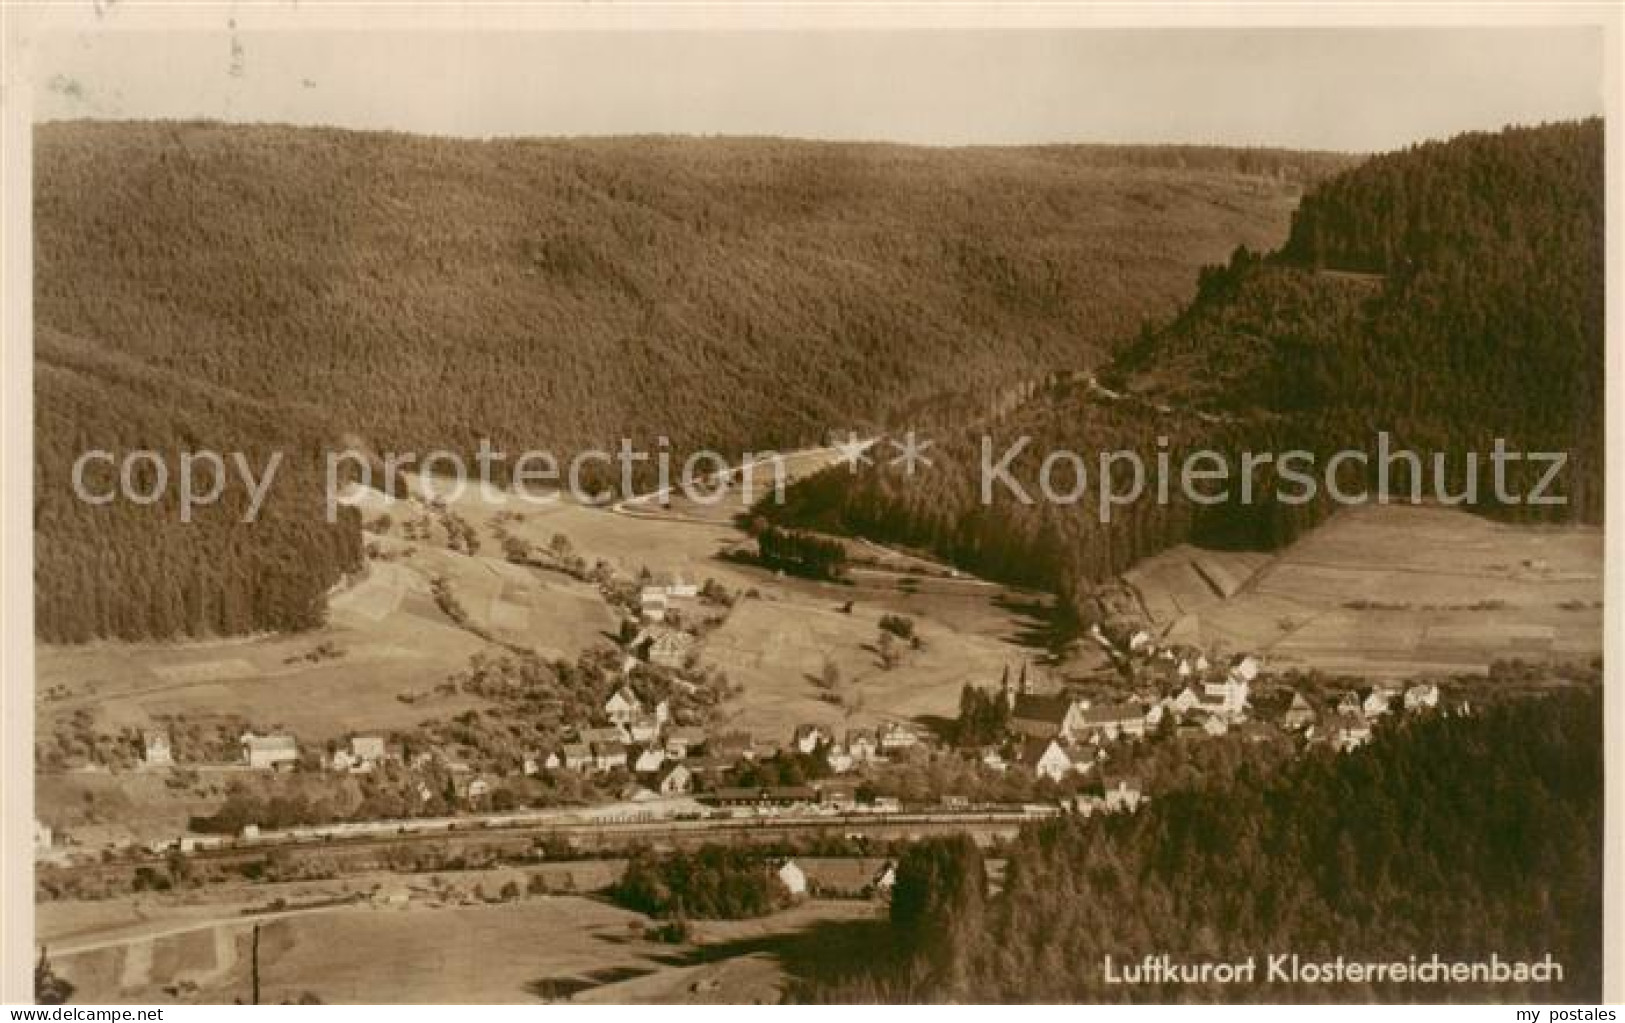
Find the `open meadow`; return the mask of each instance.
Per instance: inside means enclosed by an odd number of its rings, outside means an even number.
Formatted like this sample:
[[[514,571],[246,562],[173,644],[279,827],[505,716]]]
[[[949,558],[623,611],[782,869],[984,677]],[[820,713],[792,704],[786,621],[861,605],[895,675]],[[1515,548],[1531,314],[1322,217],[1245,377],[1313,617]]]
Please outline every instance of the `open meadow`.
[[[1508,525],[1458,511],[1434,507],[1370,506],[1346,510],[1277,555],[1205,551],[1183,545],[1146,560],[1123,578],[1134,587],[1151,619],[1160,627],[1203,642],[1266,655],[1273,668],[1308,668],[1380,678],[1435,674],[1482,674],[1495,659],[1561,662],[1588,659],[1602,652],[1602,530],[1592,527]]]

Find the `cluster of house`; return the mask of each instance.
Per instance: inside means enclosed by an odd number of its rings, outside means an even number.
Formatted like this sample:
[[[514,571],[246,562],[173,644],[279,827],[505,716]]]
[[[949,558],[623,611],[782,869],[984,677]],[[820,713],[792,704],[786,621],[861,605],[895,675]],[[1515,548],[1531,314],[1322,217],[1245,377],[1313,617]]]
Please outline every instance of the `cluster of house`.
[[[678,577],[670,582],[646,585],[640,589],[639,598],[640,619],[647,624],[656,624],[665,621],[673,600],[696,598],[699,593],[699,587]]]
[[[1314,711],[1300,694],[1294,694],[1292,703],[1282,720],[1282,727],[1302,733],[1310,745],[1326,745],[1344,752],[1357,748],[1371,740],[1375,722],[1394,712],[1415,713],[1437,709],[1441,698],[1438,686],[1430,683],[1421,683],[1402,688],[1395,686],[1375,686],[1363,697],[1357,692],[1344,693],[1324,723],[1318,721]],[[1469,712],[1464,703],[1459,712]]]
[[[1086,790],[1078,793],[1071,799],[1069,808],[1082,816],[1091,816],[1097,813],[1133,813],[1148,799],[1138,779],[1126,776],[1108,777],[1103,775],[1098,779],[1099,791]]]
[[[888,722],[876,728],[848,728],[839,738],[833,730],[817,725],[800,725],[793,732],[792,747],[796,753],[813,754],[823,749],[825,761],[833,774],[845,774],[870,763],[883,763],[924,743],[927,739],[917,730],[906,723]]]
[[[245,732],[238,739],[241,765],[257,770],[279,770],[295,766],[298,762],[300,754],[296,739],[287,735],[257,735],[252,732]],[[150,731],[143,734],[142,767],[155,769],[174,767],[176,763],[170,737],[162,731]],[[372,764],[383,758],[383,739],[358,738],[353,741],[357,749],[371,751],[365,759],[369,769]]]
[[[1177,739],[1201,739],[1235,734],[1260,742],[1281,731],[1300,735],[1308,746],[1325,745],[1346,752],[1370,741],[1374,722],[1397,709],[1412,713],[1437,708],[1440,696],[1438,686],[1424,682],[1407,687],[1376,686],[1363,695],[1356,692],[1345,693],[1331,712],[1322,716],[1301,693],[1295,693],[1273,727],[1252,717],[1250,697],[1262,667],[1256,656],[1239,656],[1218,672],[1201,653],[1157,659],[1171,662],[1169,676],[1185,681],[1172,692],[1097,704],[1058,692],[1040,694],[1005,683],[1003,694],[1010,707],[1009,729],[1015,739],[1014,760],[1037,777],[1059,781],[1071,774],[1086,774],[1106,757],[1105,746],[1120,740],[1142,738],[1169,720]],[[982,761],[997,770],[1009,767],[1003,750],[985,749]]]
[[[1298,692],[1271,725],[1252,718],[1250,698],[1262,666],[1256,657],[1240,656],[1218,669],[1199,653],[1172,659],[1171,677],[1184,681],[1174,690],[1095,703],[1063,691],[1035,692],[1024,670],[1018,685],[1006,678],[1000,693],[1008,708],[1009,741],[972,752],[984,767],[999,771],[1017,768],[1056,782],[1087,774],[1099,787],[1075,798],[1080,813],[1133,811],[1145,797],[1134,779],[1103,777],[1108,746],[1167,728],[1175,737],[1200,739],[1235,734],[1261,740],[1284,731],[1301,736],[1305,743],[1349,751],[1371,740],[1374,723],[1387,714],[1436,709],[1440,696],[1437,685],[1378,686],[1364,693],[1347,693],[1323,715]],[[816,787],[728,787],[729,771],[785,754],[820,757],[835,777],[892,759],[930,740],[903,722],[837,732],[817,723],[798,726],[786,744],[733,731],[712,735],[702,727],[675,725],[665,700],[647,708],[628,685],[612,692],[602,707],[604,725],[578,728],[570,741],[523,757],[524,775],[561,771],[593,775],[624,774],[623,801],[685,796],[705,788],[704,801],[719,807],[768,812],[786,808],[851,809],[856,787],[836,781]],[[241,735],[241,762],[252,770],[279,770],[297,765],[301,751],[292,735]],[[327,770],[366,773],[393,756],[382,737],[357,735],[323,759]],[[476,807],[493,792],[492,782],[462,764],[446,761],[459,796]],[[175,763],[167,736],[154,732],[145,737],[144,763],[151,768]],[[1169,661],[1159,651],[1130,641],[1139,659]],[[409,767],[425,768],[437,755],[423,751],[413,756]],[[433,792],[420,784],[420,794],[426,802]]]
[[[626,644],[626,659],[623,665],[623,674],[629,673],[642,660],[674,671],[686,665],[697,644],[696,638],[690,633],[666,624],[677,600],[695,598],[700,588],[679,578],[670,582],[642,586],[638,596],[638,623],[640,627],[632,640]]]
[[[1104,747],[1120,740],[1142,738],[1169,718],[1175,722],[1176,733],[1185,736],[1223,736],[1233,728],[1246,727],[1251,685],[1262,668],[1254,657],[1240,658],[1221,675],[1190,683],[1171,696],[1096,703],[1061,692],[1037,694],[1024,684],[1019,688],[1006,681],[1001,694],[1009,708],[1008,727],[1015,740],[1015,761],[1038,777],[1059,781],[1073,773],[1088,773],[1104,755]],[[1002,751],[993,748],[983,751],[983,763],[1002,771],[1010,765]]]
[[[526,777],[559,770],[598,776],[623,771],[632,781],[620,794],[625,800],[693,794],[703,777],[715,784],[740,764],[771,759],[783,753],[822,756],[833,774],[845,774],[867,763],[882,763],[924,742],[924,736],[906,723],[888,723],[875,728],[848,729],[842,737],[822,725],[804,725],[795,729],[788,743],[756,738],[746,731],[731,731],[713,735],[703,727],[674,724],[666,700],[647,708],[631,688],[623,685],[611,694],[602,707],[604,725],[579,727],[571,740],[524,756],[521,767]],[[292,735],[243,733],[239,739],[241,765],[252,770],[279,771],[294,768],[300,761],[300,746]],[[380,736],[359,735],[324,754],[322,764],[329,771],[364,774],[399,756]],[[843,802],[839,789],[799,794],[773,789],[730,790],[722,787],[711,801],[732,805],[752,804],[788,806],[802,801],[825,807]],[[475,805],[493,792],[493,782],[462,763],[441,758],[461,797]],[[156,731],[144,735],[144,765],[154,769],[176,764],[167,734]],[[426,768],[437,754],[420,750],[407,763],[412,770]],[[420,784],[420,794],[426,802],[434,793]]]
[[[601,774],[623,769],[637,779],[623,795],[630,798],[685,795],[694,791],[701,778],[715,780],[742,763],[767,760],[784,753],[822,756],[833,774],[845,774],[867,763],[882,762],[923,742],[921,734],[907,724],[889,723],[874,729],[849,729],[842,738],[820,724],[797,726],[788,744],[753,737],[749,732],[731,731],[712,735],[698,726],[671,726],[667,705],[663,702],[647,712],[631,689],[623,686],[610,696],[603,708],[607,726],[578,729],[576,739],[549,751],[525,758],[526,774],[558,770]]]

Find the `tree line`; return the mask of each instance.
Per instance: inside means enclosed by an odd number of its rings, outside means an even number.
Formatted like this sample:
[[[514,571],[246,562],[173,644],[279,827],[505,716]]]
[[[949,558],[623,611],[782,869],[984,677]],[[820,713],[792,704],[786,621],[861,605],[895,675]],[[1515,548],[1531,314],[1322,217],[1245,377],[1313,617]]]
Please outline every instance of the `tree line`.
[[[311,629],[325,621],[327,592],[364,567],[359,518],[354,509],[340,508],[334,522],[326,521],[323,443],[327,433],[319,421],[298,408],[253,401],[194,383],[172,373],[138,365],[42,326],[35,334],[35,588],[37,636],[48,642],[81,642],[102,637],[133,640]],[[245,521],[252,501],[242,486],[227,486],[216,504],[195,509],[192,522],[183,522],[173,473],[181,455],[202,448],[243,456],[259,471],[276,456],[283,459],[254,521]],[[88,503],[75,494],[72,466],[83,452],[99,447],[119,458],[132,451],[153,451],[170,465],[169,485],[154,503]],[[85,480],[99,494],[116,484],[116,472],[98,464]],[[131,477],[143,494],[161,482],[149,464]]]
[[[645,850],[632,853],[622,879],[611,890],[612,897],[624,906],[653,917],[676,919],[743,919],[763,916],[786,906],[791,896],[776,874],[771,863],[753,849],[707,844],[692,852],[678,850],[662,855]]]
[[[812,579],[828,580],[842,577],[847,556],[845,545],[839,541],[817,536],[803,531],[782,529],[770,526],[757,533],[758,557],[763,566]]]

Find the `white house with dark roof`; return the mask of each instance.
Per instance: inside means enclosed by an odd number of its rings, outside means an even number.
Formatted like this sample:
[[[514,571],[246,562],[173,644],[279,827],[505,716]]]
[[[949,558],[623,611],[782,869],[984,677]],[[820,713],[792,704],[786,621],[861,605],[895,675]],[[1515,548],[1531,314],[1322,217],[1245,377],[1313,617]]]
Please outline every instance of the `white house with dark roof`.
[[[668,608],[668,596],[662,587],[646,586],[640,591],[639,600],[640,615],[643,621],[648,623],[664,622]]]
[[[595,770],[602,772],[628,767],[628,755],[626,746],[622,743],[616,742],[592,743],[593,766]]]
[[[653,715],[645,714],[634,718],[626,727],[626,731],[630,740],[635,743],[650,743],[660,735],[661,722]]]
[[[1144,796],[1138,780],[1120,776],[1110,779],[1102,777],[1102,796],[1103,808],[1108,812],[1135,812],[1144,800]]]
[[[623,686],[616,690],[606,702],[603,708],[605,715],[610,721],[619,726],[626,726],[636,717],[644,713],[642,705],[630,688]]]
[[[278,770],[296,765],[299,755],[297,744],[293,737],[285,735],[256,736],[252,733],[246,733],[239,739],[244,761],[251,769]]]
[[[1327,737],[1336,749],[1342,752],[1349,752],[1370,741],[1373,734],[1369,720],[1357,715],[1340,715],[1329,724]]]
[[[1030,738],[1022,746],[1022,762],[1030,767],[1035,777],[1059,782],[1074,770],[1074,765],[1072,759],[1060,742],[1053,738]]]
[[[1290,703],[1281,720],[1281,726],[1285,729],[1292,731],[1302,730],[1313,724],[1316,719],[1316,714],[1307,699],[1300,693],[1294,692]]]
[[[706,744],[706,734],[704,729],[694,726],[677,726],[667,730],[665,736],[665,750],[669,758],[683,759]]]
[[[1233,669],[1221,681],[1204,683],[1201,707],[1211,713],[1234,719],[1242,718],[1247,710],[1250,693],[1250,681]]]
[[[920,736],[910,725],[893,722],[881,726],[878,737],[881,750],[888,753],[896,752],[912,748],[920,743]]]

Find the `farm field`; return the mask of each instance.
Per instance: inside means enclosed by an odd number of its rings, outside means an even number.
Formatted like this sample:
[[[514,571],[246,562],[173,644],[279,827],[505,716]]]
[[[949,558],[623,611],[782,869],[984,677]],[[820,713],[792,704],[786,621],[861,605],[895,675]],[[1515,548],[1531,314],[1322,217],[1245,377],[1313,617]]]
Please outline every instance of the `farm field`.
[[[960,692],[964,684],[995,685],[1003,669],[1035,656],[1035,651],[1014,646],[1006,635],[1015,628],[1013,616],[992,620],[988,597],[982,597],[985,631],[949,627],[927,616],[914,619],[923,647],[906,652],[901,663],[890,671],[882,667],[875,646],[886,603],[859,600],[850,613],[840,611],[841,602],[859,596],[832,586],[828,597],[815,604],[796,588],[786,587],[756,600],[740,601],[725,624],[706,640],[706,657],[744,689],[742,695],[728,705],[729,726],[772,736],[785,735],[798,723],[813,723],[840,728],[871,726],[881,721],[905,721],[929,716],[950,717],[957,713]],[[826,660],[836,666],[841,680],[836,690],[845,705],[824,701],[819,683]],[[900,601],[896,608],[905,613],[912,608]]]
[[[401,877],[244,888],[236,904],[217,900],[201,905],[134,904],[131,899],[92,903],[46,903],[39,908],[41,940],[51,947],[54,968],[78,987],[79,1000],[97,1003],[219,1002],[247,996],[252,923],[261,922],[262,1001],[277,1002],[313,995],[327,1003],[389,1003],[477,1001],[493,1004],[567,1000],[614,1002],[675,1001],[777,1001],[786,976],[774,947],[831,924],[873,919],[877,907],[868,902],[811,900],[759,921],[698,923],[691,944],[673,946],[643,938],[647,918],[592,896],[550,895],[492,904],[468,904],[472,885],[494,892],[510,874],[523,879],[525,871],[509,870],[457,875],[458,896],[428,895],[429,881],[412,879],[410,900],[403,905],[353,904],[243,916],[250,895],[261,908],[272,893],[296,903],[377,886],[405,890]],[[552,864],[549,870],[580,869],[580,864]]]
[[[128,841],[146,842],[171,838],[186,831],[191,817],[212,814],[225,796],[226,789],[236,772],[223,771],[200,776],[201,785],[173,788],[166,784],[169,772],[36,772],[36,805],[48,809],[48,818],[53,826],[72,836],[72,841],[81,847],[92,849]]]
[[[289,731],[306,747],[360,732],[388,732],[485,705],[476,695],[436,689],[476,652],[503,649],[472,630],[567,661],[616,635],[621,617],[594,585],[559,572],[513,564],[503,554],[501,531],[545,548],[560,533],[588,566],[602,559],[629,577],[647,571],[701,582],[711,578],[742,597],[701,647],[701,659],[724,670],[741,689],[720,711],[725,725],[783,739],[802,722],[856,725],[953,713],[963,683],[994,681],[1005,667],[1034,657],[1032,601],[975,579],[905,575],[891,567],[855,571],[852,585],[822,584],[789,578],[716,557],[744,539],[737,527],[571,504],[489,500],[472,488],[448,507],[479,538],[476,550],[453,549],[444,520],[419,501],[386,501],[376,492],[359,495],[374,551],[366,574],[331,595],[327,625],[310,633],[215,641],[40,648],[37,665],[36,732],[74,731],[85,714],[98,732],[135,734],[181,718],[195,724]],[[165,787],[166,772],[43,772],[39,782],[42,804],[65,809],[53,822],[94,844],[172,836],[222,798],[237,769],[226,764],[202,773],[204,800],[195,789]],[[884,612],[914,617],[925,643],[889,672],[881,669],[874,646]],[[826,657],[840,668],[844,706],[823,702],[816,684]],[[468,629],[449,618],[432,590],[442,579],[466,614]]]
[[[352,613],[338,600],[328,626],[312,633],[216,643],[102,644],[79,648],[40,648],[37,660],[38,685],[42,694],[60,685],[62,695],[40,700],[37,720],[43,732],[53,718],[85,708],[94,712],[103,730],[142,729],[167,716],[184,715],[199,721],[230,714],[265,728],[281,727],[318,740],[357,728],[386,729],[416,723],[425,711],[396,701],[396,694],[435,686],[486,643],[405,599],[393,610],[373,620]],[[333,643],[344,655],[333,659],[309,661],[304,657],[324,641]],[[364,592],[379,586],[370,579],[358,588]]]
[[[1598,528],[1506,525],[1449,509],[1373,506],[1348,510],[1276,556],[1175,549],[1146,561],[1126,576],[1157,625],[1192,630],[1205,642],[1267,654],[1274,668],[1309,667],[1376,678],[1431,674],[1482,673],[1494,660],[1561,661],[1588,658],[1602,652],[1602,532]],[[1198,563],[1210,573],[1215,565],[1237,584],[1227,597],[1209,583]]]
[[[410,727],[431,713],[456,713],[480,701],[458,694],[435,696],[431,704],[401,702],[400,693],[426,694],[491,643],[454,623],[435,602],[430,581],[444,577],[474,624],[500,640],[528,645],[547,657],[570,658],[617,629],[619,620],[591,584],[508,563],[490,538],[478,556],[453,553],[431,541],[412,543],[391,536],[372,536],[390,560],[371,559],[366,576],[330,596],[328,625],[308,633],[227,640],[150,644],[100,643],[77,647],[41,646],[37,657],[38,725],[43,732],[55,718],[90,708],[104,730],[144,729],[167,716],[184,715],[199,721],[228,713],[266,729],[279,727],[316,742],[358,730]],[[307,657],[324,644],[340,652],[338,657]]]

